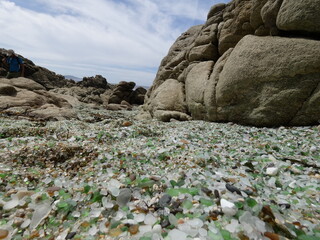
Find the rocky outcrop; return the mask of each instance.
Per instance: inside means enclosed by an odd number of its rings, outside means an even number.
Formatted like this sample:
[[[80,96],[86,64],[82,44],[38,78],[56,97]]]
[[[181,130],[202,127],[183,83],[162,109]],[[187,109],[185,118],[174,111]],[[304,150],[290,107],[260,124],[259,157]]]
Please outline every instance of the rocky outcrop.
[[[320,58],[313,57],[320,54],[320,41],[309,40],[294,38],[270,37],[259,37],[250,35],[243,38],[237,45],[228,58],[220,75],[215,89],[207,94],[215,93],[215,100],[216,112],[207,114],[207,118],[213,121],[217,121],[222,120],[260,126],[287,125],[307,125],[317,123],[320,118],[320,109],[318,104],[320,103],[320,94],[318,86],[320,86]],[[300,53],[298,54],[288,54],[288,48],[293,53]]]
[[[74,85],[75,83],[74,81],[65,79],[65,77],[61,75],[55,73],[45,68],[38,66],[37,66],[30,60],[19,55],[24,61],[25,69],[25,75],[24,77],[31,79],[45,87],[47,90],[60,87],[69,87]],[[1,61],[0,64],[0,77],[2,77],[6,76],[7,71],[3,65]],[[7,55],[7,50],[4,49],[0,49],[0,60]]]
[[[31,118],[47,120],[57,120],[75,118],[77,117],[71,106],[68,101],[46,90],[45,87],[34,81],[30,79],[24,78],[20,78],[10,79],[0,78],[0,110],[1,114],[12,115]]]
[[[110,84],[108,84],[107,79],[100,75],[96,75],[95,77],[84,77],[82,81],[77,82],[76,85],[83,87],[90,87],[104,89],[111,89],[112,87],[112,85]]]
[[[83,103],[87,103],[106,106],[109,104],[119,104],[118,108],[124,109],[120,102],[125,101],[133,105],[142,105],[144,102],[144,98],[147,90],[141,87],[134,89],[136,83],[132,82],[121,82],[117,85],[108,83],[106,78],[100,75],[97,75],[93,77],[84,77],[81,81],[77,82],[67,79],[63,76],[55,73],[45,68],[36,65],[30,60],[19,55],[24,60],[25,70],[25,77],[30,79],[42,85],[45,89],[54,93],[75,97],[79,101]],[[0,61],[0,77],[6,76],[7,70]],[[8,50],[0,49],[0,59],[6,56]],[[117,109],[113,105],[110,109]],[[131,109],[132,105],[128,108]]]
[[[153,84],[145,96],[144,113],[164,121],[168,121],[172,118],[179,119],[197,119],[221,122],[233,122],[246,125],[265,126],[296,125],[307,125],[318,124],[320,117],[320,97],[319,88],[320,78],[320,37],[319,33],[320,23],[319,17],[320,7],[319,0],[298,1],[282,0],[235,0],[227,4],[219,4],[212,7],[208,14],[208,18],[205,24],[190,28],[187,32],[181,35],[170,49],[168,54],[162,61]],[[168,97],[172,93],[176,97]]]
[[[118,85],[117,84],[110,95],[108,102],[110,104],[121,104],[122,101],[125,101],[133,105],[140,105],[144,103],[144,97],[147,91],[147,90],[142,87],[138,87],[138,88],[134,90],[136,83],[132,82],[121,81]]]
[[[319,15],[320,9],[320,0],[293,0],[295,1],[288,0],[284,0],[281,7],[277,17],[277,25],[281,30],[290,31],[304,31],[313,33],[315,32],[320,33],[320,13]]]
[[[87,103],[105,106],[106,107],[111,110],[117,110],[130,109],[133,107],[130,105],[142,105],[144,102],[144,98],[147,91],[144,87],[139,87],[134,90],[135,84],[134,82],[121,82],[117,85],[110,84],[106,82],[105,78],[99,76],[95,76],[97,77],[84,78],[84,81],[78,82],[76,86],[65,88],[57,88],[50,91],[60,94],[73,96],[83,103]],[[131,106],[127,108],[126,104],[122,104],[122,102],[126,102]],[[99,81],[95,81],[95,79]],[[87,80],[90,79],[90,81]]]

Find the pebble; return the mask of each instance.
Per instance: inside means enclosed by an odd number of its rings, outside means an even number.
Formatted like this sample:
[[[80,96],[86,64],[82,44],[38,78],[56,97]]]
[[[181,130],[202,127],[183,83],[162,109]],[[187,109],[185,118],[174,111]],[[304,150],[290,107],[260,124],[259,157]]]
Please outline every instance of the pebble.
[[[178,224],[178,219],[172,214],[170,214],[168,219],[171,225],[177,226]]]
[[[14,208],[19,205],[19,199],[17,198],[15,198],[5,203],[3,207],[4,210],[10,210]]]
[[[112,237],[118,237],[121,233],[122,235],[122,233],[121,229],[117,228],[113,228],[115,229],[111,229],[109,232],[109,235]]]
[[[133,218],[139,223],[142,222],[144,222],[146,215],[142,213],[138,214]]]
[[[52,186],[52,187],[47,188],[47,191],[50,196],[53,196],[55,192],[61,190],[61,188],[56,186]]]
[[[73,239],[74,237],[77,233],[75,232],[71,232],[69,233],[68,233],[65,239]]]
[[[315,146],[311,146],[310,148],[310,152],[314,152],[313,153],[317,151],[317,147]]]
[[[171,238],[169,239],[176,240],[187,240],[187,236],[188,236],[186,233],[176,229],[174,229],[170,231],[168,235]]]
[[[266,169],[266,174],[270,176],[276,176],[278,174],[279,168],[275,167],[270,167]]]
[[[128,127],[132,125],[133,125],[133,123],[129,121],[126,121],[122,123],[122,126],[127,127]]]
[[[156,223],[157,219],[158,218],[155,218],[152,214],[148,214],[145,216],[144,223],[147,225],[152,225]]]
[[[231,202],[224,199],[221,199],[220,202],[222,210],[222,212],[226,214],[227,215],[232,216],[236,214],[237,212],[237,210],[235,204]]]
[[[161,225],[162,228],[168,228],[166,227],[170,226],[170,222],[166,219],[162,221],[160,225]]]
[[[129,178],[130,178],[131,181],[135,181],[136,179],[136,175],[134,174],[130,174]]]
[[[19,191],[16,195],[16,197],[20,200],[27,196],[31,196],[36,192],[30,191]]]
[[[51,210],[51,204],[50,202],[46,202],[42,204],[37,206],[36,207],[32,217],[30,225],[30,229],[33,230],[40,224],[40,222],[48,216]]]
[[[132,191],[130,189],[126,188],[123,189],[122,188],[119,194],[116,199],[117,202],[120,207],[126,206],[131,199],[132,195]]]
[[[162,207],[167,207],[170,203],[172,199],[172,197],[170,195],[166,194],[164,194],[159,200],[159,206]]]
[[[242,195],[240,190],[232,185],[228,184],[226,184],[226,186],[227,190],[228,190],[233,193],[235,192],[236,193],[240,195]]]
[[[138,233],[139,229],[139,225],[132,225],[130,226],[128,232],[129,230],[130,234],[134,235]]]
[[[0,239],[5,239],[7,236],[8,238],[9,232],[8,230],[0,229]]]

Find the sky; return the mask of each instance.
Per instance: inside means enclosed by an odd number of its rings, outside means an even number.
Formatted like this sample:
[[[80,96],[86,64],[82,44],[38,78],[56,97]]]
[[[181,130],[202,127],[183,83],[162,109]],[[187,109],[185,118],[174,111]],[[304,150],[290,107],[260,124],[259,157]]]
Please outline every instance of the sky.
[[[224,2],[229,2],[229,0],[0,0],[0,48],[13,49],[17,53],[31,60],[36,64],[62,75],[72,75],[80,78],[98,75],[102,75],[111,83],[117,83],[121,81],[134,81],[140,86],[151,86],[161,61],[167,54],[169,49],[177,38],[192,26],[204,23],[211,6]]]

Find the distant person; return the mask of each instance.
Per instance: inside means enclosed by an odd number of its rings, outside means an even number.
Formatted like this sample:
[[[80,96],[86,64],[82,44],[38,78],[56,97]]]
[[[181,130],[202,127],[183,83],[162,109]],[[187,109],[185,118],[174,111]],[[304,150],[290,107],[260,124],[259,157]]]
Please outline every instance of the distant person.
[[[22,59],[23,58],[18,57],[13,50],[8,50],[7,57],[4,57],[2,60],[3,63],[7,66],[9,70],[7,76],[5,76],[9,79],[13,78],[24,77],[24,63]]]

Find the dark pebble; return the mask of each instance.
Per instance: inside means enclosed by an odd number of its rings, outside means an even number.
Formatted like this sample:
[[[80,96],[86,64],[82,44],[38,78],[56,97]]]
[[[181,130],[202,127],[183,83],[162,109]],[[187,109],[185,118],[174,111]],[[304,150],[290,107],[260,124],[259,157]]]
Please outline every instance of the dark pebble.
[[[212,194],[212,190],[209,189],[205,187],[202,187],[201,190],[208,196],[210,196]]]
[[[165,219],[166,220],[163,220],[160,224],[162,228],[168,228],[166,227],[170,226],[170,222],[169,221]]]
[[[233,193],[235,192],[240,195],[242,195],[240,190],[237,188],[229,184],[226,184],[226,186],[227,190],[228,190]]]
[[[76,234],[76,232],[72,232],[68,233],[68,234],[65,239],[70,239],[74,238],[74,237]]]
[[[244,192],[248,195],[250,196],[254,194],[253,191],[247,190],[242,191]]]
[[[169,205],[172,199],[172,197],[170,195],[166,194],[165,194],[160,198],[158,203],[160,207],[165,207]]]
[[[183,211],[183,209],[178,207],[179,208],[172,208],[170,211],[170,213],[174,214],[174,215],[178,213],[182,213]]]
[[[220,199],[220,195],[218,190],[214,190],[214,194],[215,198]]]
[[[283,208],[287,209],[291,208],[291,205],[286,203],[281,203],[277,205],[281,206],[279,207],[285,207]]]

